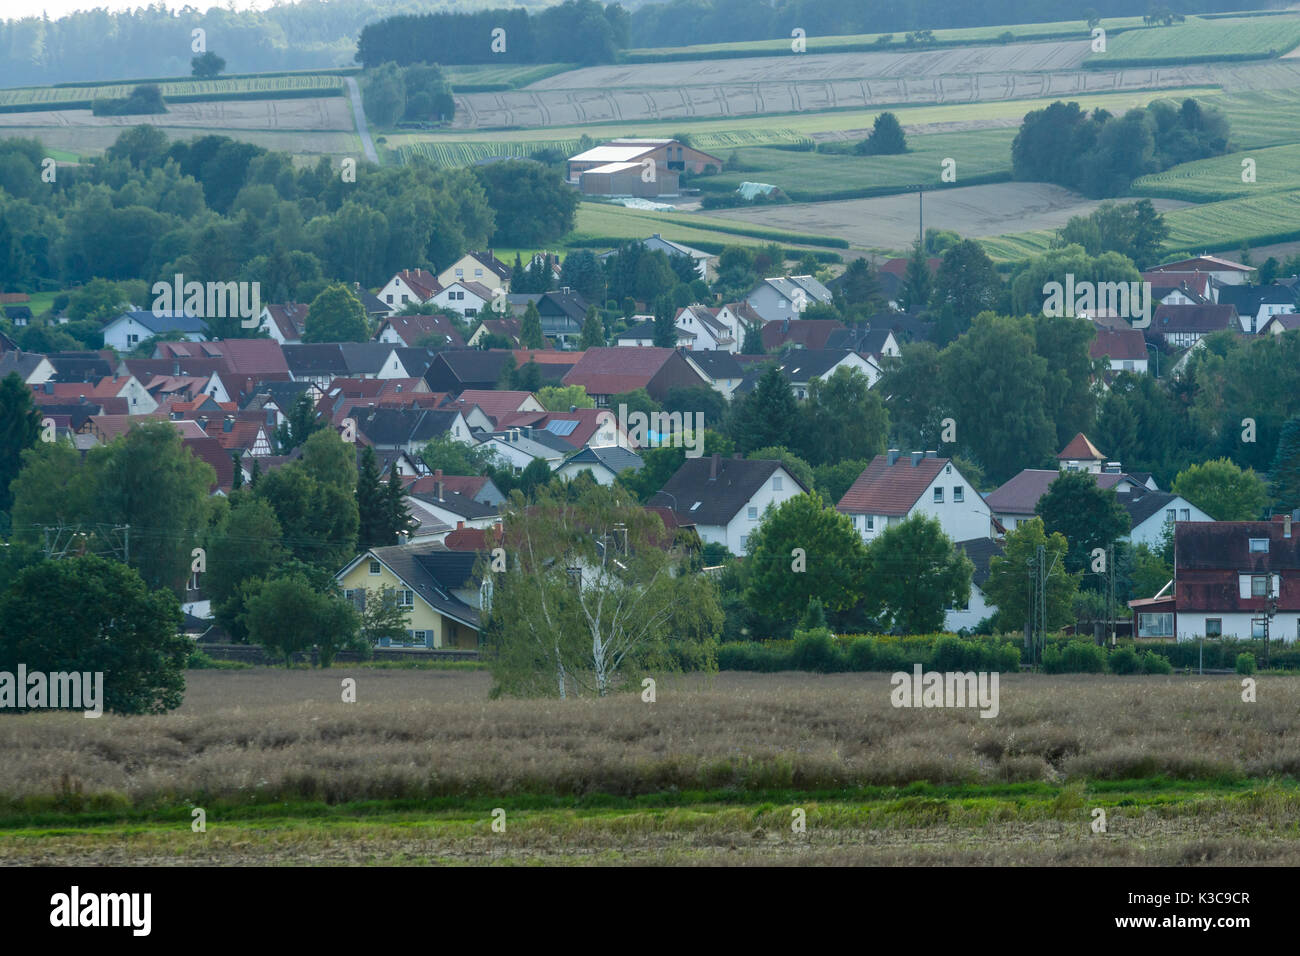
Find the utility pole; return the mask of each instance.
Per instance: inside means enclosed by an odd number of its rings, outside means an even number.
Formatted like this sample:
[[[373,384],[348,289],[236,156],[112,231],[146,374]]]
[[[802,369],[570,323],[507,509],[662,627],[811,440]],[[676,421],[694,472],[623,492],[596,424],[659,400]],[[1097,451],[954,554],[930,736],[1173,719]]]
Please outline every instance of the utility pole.
[[[1108,547],[1108,591],[1107,612],[1109,621],[1110,645],[1113,649],[1116,644],[1115,619],[1115,574],[1114,541]]]
[[[129,523],[124,525],[124,561],[129,567],[129,560],[130,556],[129,547],[130,527]]]

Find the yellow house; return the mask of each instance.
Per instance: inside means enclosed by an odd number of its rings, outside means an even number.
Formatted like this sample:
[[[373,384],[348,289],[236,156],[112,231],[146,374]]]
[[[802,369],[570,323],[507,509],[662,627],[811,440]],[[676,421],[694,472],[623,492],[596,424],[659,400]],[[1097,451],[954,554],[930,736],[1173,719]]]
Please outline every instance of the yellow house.
[[[471,551],[451,551],[437,541],[418,544],[372,548],[357,557],[337,574],[336,578],[348,599],[363,608],[367,593],[393,589],[399,593],[400,603],[407,608],[408,634],[411,641],[432,648],[478,649],[480,587],[474,578],[473,571],[478,555]]]
[[[492,290],[499,288],[509,291],[512,269],[497,258],[492,250],[467,253],[440,273],[437,278],[440,285],[445,288],[455,282],[477,282]]]

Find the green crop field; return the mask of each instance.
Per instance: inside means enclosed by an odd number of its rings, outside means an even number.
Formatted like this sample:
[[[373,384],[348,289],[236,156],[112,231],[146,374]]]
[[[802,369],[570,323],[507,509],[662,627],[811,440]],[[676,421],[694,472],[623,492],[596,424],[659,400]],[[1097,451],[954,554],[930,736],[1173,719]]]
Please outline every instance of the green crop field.
[[[1171,231],[1164,247],[1167,251],[1206,252],[1234,251],[1245,245],[1258,246],[1300,239],[1300,189],[1283,192],[1267,192],[1245,198],[1206,203],[1164,212],[1164,218]],[[1055,232],[1048,230],[1026,232],[979,239],[987,253],[996,260],[1011,261],[1041,254],[1047,250]]]
[[[1104,66],[1113,61],[1127,62],[1148,60],[1166,62],[1235,58],[1253,55],[1280,55],[1300,45],[1300,17],[1266,17],[1206,20],[1191,16],[1179,25],[1146,27],[1127,31],[1108,39],[1106,53],[1091,53],[1086,62],[1091,66]]]
[[[1203,96],[1204,104],[1221,110],[1228,118],[1231,129],[1231,142],[1237,149],[1251,149],[1300,142],[1300,90],[1288,89],[1278,89]]]
[[[426,158],[439,168],[468,166],[480,160],[500,156],[525,157],[545,149],[557,150],[567,156],[579,151],[579,139],[567,140],[541,140],[521,142],[468,142],[442,141],[404,142],[393,149],[400,163],[407,163],[416,157]],[[389,136],[390,147],[396,137]]]
[[[877,156],[784,150],[768,147],[745,148],[734,151],[740,167],[726,169],[722,174],[692,181],[710,193],[733,190],[742,181],[757,181],[777,185],[794,201],[824,201],[899,191],[917,183],[939,186],[942,160],[954,159],[958,184],[1005,175],[1011,172],[1010,148],[1016,129],[988,129],[915,136],[908,141],[912,151],[903,155]],[[725,153],[722,158],[730,160],[733,153]]]
[[[803,234],[742,224],[731,221],[684,213],[671,213],[632,209],[601,203],[583,202],[578,208],[576,228],[565,240],[572,245],[597,239],[621,239],[644,238],[657,232],[666,238],[685,243],[711,243],[719,245],[754,245],[769,242],[845,247],[847,242],[827,236]]]
[[[1300,190],[1300,145],[1281,146],[1234,153],[1179,165],[1163,172],[1144,176],[1133,182],[1132,193],[1137,196],[1175,199],[1204,203],[1247,197],[1261,193]],[[1255,183],[1243,181],[1243,162],[1249,158],[1255,165]]]
[[[575,68],[573,64],[552,63],[548,64],[503,65],[487,64],[458,65],[443,67],[444,74],[454,90],[463,87],[484,87],[517,88]]]
[[[1018,41],[1030,41],[1041,38],[1077,34],[1081,39],[1089,35],[1087,24],[1082,20],[941,30],[933,31],[934,41],[944,44],[972,44],[998,42],[1008,32]],[[670,56],[677,58],[689,57],[762,55],[791,52],[791,41],[788,37],[775,39],[699,45],[670,48],[640,48],[626,51],[622,58],[626,62],[646,62]],[[894,52],[908,49],[904,31],[896,34],[867,34],[836,36],[807,36],[807,53],[833,52],[846,47],[873,45],[883,36],[892,36],[892,42],[881,48]],[[1109,30],[1142,27],[1142,17],[1104,18],[1103,25]]]
[[[344,81],[341,76],[321,74],[300,74],[274,77],[245,77],[208,80],[178,80],[159,83],[162,94],[166,99],[219,98],[224,95],[247,95],[253,93],[266,93],[270,99],[279,94],[318,90],[325,96],[343,89]],[[0,90],[0,108],[44,106],[52,110],[68,108],[67,104],[79,103],[98,98],[124,98],[129,96],[135,84],[39,87]]]

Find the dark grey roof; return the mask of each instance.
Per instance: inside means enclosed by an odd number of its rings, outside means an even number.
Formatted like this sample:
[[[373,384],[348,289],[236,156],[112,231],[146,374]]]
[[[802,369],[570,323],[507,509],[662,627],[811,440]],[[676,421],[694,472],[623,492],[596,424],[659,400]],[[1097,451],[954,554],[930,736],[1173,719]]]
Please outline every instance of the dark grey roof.
[[[243,407],[246,408],[255,403],[259,395],[269,395],[271,399],[280,410],[287,414],[301,394],[307,393],[311,387],[310,383],[302,381],[271,381],[258,383],[251,391],[250,397]]]
[[[648,501],[649,505],[671,507],[680,520],[700,525],[724,525],[733,519],[782,463],[775,460],[753,460],[715,456],[688,459],[659,492]],[[716,462],[716,478],[709,478]],[[795,483],[806,492],[806,488],[794,477]]]
[[[955,543],[956,547],[962,550],[971,560],[975,566],[972,576],[972,584],[982,589],[990,574],[990,563],[992,558],[1001,556],[1005,553],[1002,545],[992,538],[976,538]]]
[[[445,571],[453,579],[460,575],[452,563],[444,565],[437,560],[426,563],[422,558],[433,553],[447,553],[445,548],[438,544],[379,547],[369,550],[410,588],[437,610],[477,629],[479,625],[479,611],[450,593],[465,582],[440,579],[438,572]]]
[[[1171,493],[1147,490],[1144,486],[1129,494],[1117,494],[1117,499],[1129,514],[1132,528],[1135,528],[1153,515],[1165,509],[1180,496]]]
[[[372,316],[378,315],[386,316],[392,308],[367,290],[354,287],[353,292],[359,299],[366,313]]]
[[[359,408],[355,410],[358,431],[376,446],[396,447],[414,441],[428,441],[449,431],[458,413],[454,410],[438,410],[418,408],[371,407],[363,411]]]
[[[642,458],[634,452],[620,446],[604,446],[598,447],[586,446],[565,463],[598,463],[605,466],[616,476],[628,469],[639,471],[645,466]]]
[[[465,519],[474,519],[497,516],[499,512],[498,508],[478,501],[471,496],[462,494],[444,489],[443,497],[439,498],[431,492],[416,492],[409,496],[444,509]]]
[[[386,343],[338,343],[349,378],[364,374],[376,374],[382,370],[384,364],[396,349],[393,345]]]
[[[291,374],[295,376],[314,376],[328,374],[332,376],[347,377],[348,373],[347,365],[338,343],[319,343],[317,344],[286,344],[282,346],[283,355]]]
[[[184,313],[140,310],[132,310],[118,315],[104,325],[110,325],[124,318],[132,319],[156,335],[166,332],[177,331],[194,334],[204,333],[206,329],[206,320]]]
[[[700,368],[708,377],[714,380],[732,378],[742,378],[744,372],[734,354],[723,350],[710,349],[706,350],[691,351],[684,353],[686,357]]]
[[[1217,302],[1221,305],[1234,305],[1239,315],[1256,315],[1261,305],[1296,305],[1296,297],[1293,291],[1282,285],[1254,286],[1225,284],[1219,289]]]
[[[825,374],[846,357],[854,353],[848,349],[792,349],[779,356],[776,361],[778,369],[786,380],[793,383],[803,383]],[[746,393],[753,390],[766,369],[764,364],[750,369],[736,390],[739,393]]]
[[[509,353],[504,351],[486,351],[474,349],[450,349],[438,353],[431,363],[425,375],[426,381],[434,391],[459,391],[465,388],[485,387],[493,388],[500,376]],[[456,383],[460,387],[450,387]]]
[[[654,331],[654,320],[647,320],[632,326],[616,336],[616,340],[624,340],[653,339]]]
[[[422,378],[440,349],[413,347],[396,347],[395,350],[400,361],[410,377],[417,378]]]
[[[64,352],[60,353],[50,353],[45,356],[55,368],[53,381],[62,383],[75,382],[92,382],[113,375],[113,369],[109,362],[95,352]]]
[[[24,381],[34,370],[45,357],[41,354],[37,353],[13,351],[7,351],[0,355],[0,380],[15,371]]]
[[[888,326],[882,328],[851,328],[832,331],[826,342],[826,349],[848,349],[868,354],[881,354],[892,331]]]

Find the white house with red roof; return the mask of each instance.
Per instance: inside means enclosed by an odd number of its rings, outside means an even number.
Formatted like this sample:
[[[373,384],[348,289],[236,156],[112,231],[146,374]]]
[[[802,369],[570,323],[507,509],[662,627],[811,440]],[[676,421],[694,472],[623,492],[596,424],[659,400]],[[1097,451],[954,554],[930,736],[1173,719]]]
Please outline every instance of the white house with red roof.
[[[940,458],[935,451],[916,451],[904,456],[895,448],[886,454],[876,456],[837,504],[837,510],[850,516],[856,529],[868,543],[885,528],[918,513],[937,519],[945,534],[954,542],[990,537],[993,528],[991,510],[980,494],[950,458]]]
[[[531,392],[514,390],[488,390],[468,389],[460,393],[454,401],[445,404],[443,408],[454,408],[461,411],[470,427],[483,427],[490,431],[495,430],[502,420],[522,412],[545,412],[545,408]],[[476,410],[485,418],[484,423],[478,423],[471,414]]]
[[[1149,356],[1145,339],[1141,331],[1133,328],[1116,329],[1098,328],[1096,335],[1090,347],[1090,357],[1094,359],[1104,359],[1108,362],[1112,371],[1126,371],[1141,374],[1148,372]]]
[[[1203,255],[1197,257],[1164,264],[1146,271],[1150,273],[1181,272],[1200,272],[1209,274],[1213,278],[1226,285],[1245,285],[1254,269],[1241,263],[1210,255]]]
[[[435,347],[461,348],[466,342],[446,315],[396,315],[387,317],[381,323],[373,340],[404,347],[415,347],[423,341],[436,342]]]
[[[436,276],[424,269],[405,269],[394,275],[377,293],[378,299],[389,308],[389,315],[396,314],[409,304],[422,304],[430,300],[443,286]]]
[[[688,333],[690,350],[719,350],[733,353],[739,351],[741,344],[738,340],[733,329],[717,316],[720,310],[699,304],[684,306],[677,314],[675,324],[679,333]]]
[[[430,300],[433,305],[454,311],[463,317],[469,318],[488,312],[492,303],[494,294],[493,289],[479,282],[471,281],[455,281],[437,292]]]
[[[259,328],[280,344],[296,344],[301,343],[309,306],[303,303],[268,304],[263,308],[259,323]]]

